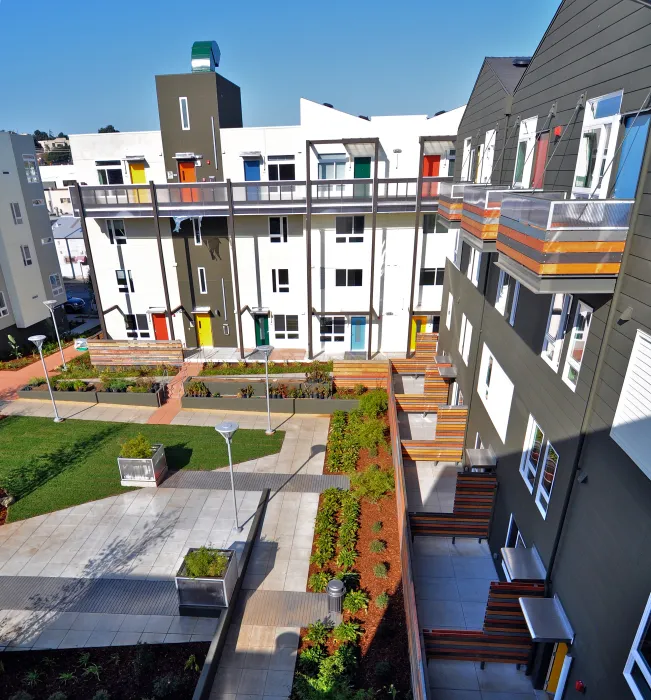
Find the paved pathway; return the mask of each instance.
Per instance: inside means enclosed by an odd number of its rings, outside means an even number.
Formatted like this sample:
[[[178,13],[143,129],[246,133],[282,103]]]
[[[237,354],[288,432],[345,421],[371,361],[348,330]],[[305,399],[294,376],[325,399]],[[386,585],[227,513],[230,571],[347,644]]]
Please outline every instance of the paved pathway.
[[[349,489],[349,478],[345,476],[331,475],[324,475],[265,473],[246,473],[234,472],[235,489],[241,491],[261,491],[265,488],[269,488],[273,493],[278,491],[300,493],[320,493],[331,487],[335,487],[345,489]],[[161,488],[220,489],[230,489],[230,475],[227,467],[216,471],[195,471],[183,470],[173,473],[161,484]]]
[[[297,627],[306,626],[318,619],[323,620],[329,617],[327,595],[307,592],[293,592],[260,590],[247,592],[238,600],[237,605],[241,614],[241,625],[258,625],[271,627],[288,626]],[[340,614],[336,621],[340,621]]]
[[[184,382],[191,374],[189,363],[184,363],[179,373],[171,378],[167,385],[167,401],[150,416],[147,422],[154,424],[169,424],[181,409],[181,399],[184,393]]]
[[[59,401],[57,407],[59,415],[66,419],[92,420],[137,423],[146,423],[151,415],[156,409],[147,407],[125,406],[110,404],[92,404],[79,402]],[[18,415],[50,418],[54,416],[51,401],[29,399],[21,400],[7,401],[4,405],[0,399],[0,413],[7,415]]]

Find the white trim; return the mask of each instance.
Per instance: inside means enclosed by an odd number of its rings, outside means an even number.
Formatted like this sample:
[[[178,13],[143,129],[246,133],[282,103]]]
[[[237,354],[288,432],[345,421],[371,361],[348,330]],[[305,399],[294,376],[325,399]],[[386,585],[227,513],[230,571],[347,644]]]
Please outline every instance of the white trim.
[[[535,501],[536,505],[544,520],[548,512],[549,504],[551,497],[560,458],[557,451],[548,440],[546,447],[539,478],[536,492]],[[550,449],[556,454],[556,466],[548,494],[543,487],[543,483],[545,471]]]
[[[576,391],[583,358],[585,354],[585,348],[587,344],[592,316],[594,311],[590,306],[579,300],[575,313],[565,362],[562,373],[562,380],[572,391]],[[582,311],[585,313],[587,320],[583,329],[577,331],[577,323],[580,317]],[[583,344],[583,348],[581,352],[581,357],[578,361],[573,357],[574,349],[581,341]],[[569,373],[572,369],[576,372],[576,383],[572,383],[569,377]]]
[[[509,325],[513,327],[515,322],[520,289],[521,285],[520,281],[516,280],[510,314],[508,319]]]
[[[553,294],[550,302],[550,306],[541,356],[544,361],[556,372],[558,370],[564,343],[567,321],[572,302],[572,294]],[[550,335],[549,333],[552,320],[555,315],[559,315],[559,321],[555,336]],[[554,314],[554,303],[558,296],[562,301],[559,313]]]
[[[461,327],[459,337],[459,351],[464,362],[467,366],[468,363],[470,348],[472,340],[472,332],[473,330],[472,325],[468,320],[465,314],[462,314]]]
[[[197,246],[203,245],[202,244],[201,217],[192,217],[193,235],[194,241],[194,245]]]
[[[198,267],[197,270],[199,285],[199,290],[201,294],[208,294],[207,286],[206,267]]]
[[[545,439],[545,433],[532,415],[530,415],[526,432],[519,471],[529,492],[533,493],[534,488],[540,469],[540,463],[542,458]],[[536,428],[540,430],[541,436],[539,457],[537,463],[533,464],[530,459]]]
[[[449,330],[451,329],[451,325],[452,311],[454,300],[452,293],[448,291],[448,301],[446,311],[446,317],[445,324],[447,329]]]
[[[6,297],[4,291],[0,290],[0,318],[8,315],[9,313],[8,304],[7,306]]]
[[[190,121],[189,114],[188,97],[179,97],[179,103],[181,122],[181,126],[182,130],[190,130]],[[185,105],[185,115],[183,108]]]
[[[637,666],[643,677],[651,689],[651,670],[639,651],[640,644],[649,624],[649,619],[651,615],[651,595],[650,595],[645,608],[628,657],[623,672],[625,678],[636,700],[644,700],[648,697],[648,693],[642,694],[633,678],[632,673],[634,666]]]
[[[28,245],[22,244],[20,248],[24,266],[31,266],[33,263],[30,249]]]

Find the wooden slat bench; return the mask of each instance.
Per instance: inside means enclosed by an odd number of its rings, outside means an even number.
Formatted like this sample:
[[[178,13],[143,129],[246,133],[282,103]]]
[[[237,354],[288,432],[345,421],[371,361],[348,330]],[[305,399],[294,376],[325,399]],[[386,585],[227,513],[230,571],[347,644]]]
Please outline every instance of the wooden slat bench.
[[[530,638],[530,634],[518,599],[522,597],[545,597],[545,587],[543,583],[515,582],[491,582],[483,628],[485,632],[493,634],[510,634]]]
[[[416,461],[434,461],[461,462],[463,455],[463,445],[458,442],[455,438],[441,438],[431,441],[405,440],[401,441],[403,457]]]
[[[397,374],[414,375],[423,375],[426,373],[426,369],[434,362],[433,358],[429,360],[428,359],[413,359],[392,359],[391,362],[392,371]]]
[[[184,363],[183,349],[181,341],[131,340],[92,340],[87,341],[91,363],[95,366],[153,366],[166,364],[180,366]]]
[[[438,396],[434,395],[418,394],[395,394],[397,409],[404,412],[421,413],[437,413],[438,407],[441,402]]]
[[[454,630],[424,630],[423,634],[427,659],[438,658],[480,662],[483,669],[486,662],[516,664],[518,667],[529,662],[533,647],[531,638],[500,634],[488,634],[482,631]]]
[[[410,527],[412,536],[422,536],[459,537],[476,538],[480,540],[488,538],[489,523],[482,516],[462,515],[451,513],[419,513],[409,513]]]
[[[333,364],[333,379],[337,388],[347,389],[354,388],[356,385],[361,384],[368,388],[386,388],[388,377],[388,364],[384,362],[354,361],[335,361]]]
[[[497,487],[497,476],[493,473],[458,472],[457,477],[453,512],[459,514],[467,514],[480,515],[490,520],[492,513]]]

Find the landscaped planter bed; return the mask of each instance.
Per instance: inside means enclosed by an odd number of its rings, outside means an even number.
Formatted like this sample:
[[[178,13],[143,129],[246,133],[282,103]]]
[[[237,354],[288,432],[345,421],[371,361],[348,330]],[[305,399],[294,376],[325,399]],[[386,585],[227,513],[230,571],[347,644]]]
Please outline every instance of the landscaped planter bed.
[[[250,361],[222,362],[205,364],[200,373],[202,377],[210,376],[231,375],[265,375],[265,364],[263,360],[252,360]],[[276,374],[299,373],[304,374],[315,367],[315,366],[326,372],[332,372],[333,368],[333,362],[308,362],[278,361],[280,362],[269,361],[268,366],[269,374]]]
[[[77,649],[28,651],[2,654],[3,672],[0,684],[2,688],[1,697],[6,700],[19,691],[26,692],[39,700],[49,698],[54,692],[63,692],[68,700],[91,700],[96,692],[103,689],[107,692],[111,700],[139,700],[143,698],[164,697],[155,693],[157,685],[171,688],[170,683],[180,683],[167,697],[177,700],[191,700],[200,673],[193,668],[185,668],[186,663],[192,655],[198,668],[202,668],[209,646],[209,642],[185,642],[181,643]],[[38,672],[38,680],[32,688],[26,684],[26,676],[34,671]],[[62,673],[74,673],[74,680],[64,681],[59,678]],[[83,673],[94,664],[98,667],[99,680],[92,672]],[[86,664],[82,664],[85,652],[89,654]]]
[[[338,410],[349,411],[357,407],[359,401],[353,400],[325,399],[270,399],[270,409],[272,413],[330,414]],[[183,408],[196,409],[224,410],[262,412],[266,412],[267,408],[266,398],[208,397],[191,397],[183,396],[182,401]]]
[[[167,465],[164,448],[163,444],[156,444],[151,447],[152,452],[151,457],[141,459],[135,458],[117,457],[121,480],[121,485],[127,487],[138,487],[157,486],[162,480],[167,472]]]
[[[69,401],[87,403],[104,403],[135,406],[144,406],[157,407],[165,403],[165,390],[163,386],[159,386],[155,392],[122,392],[100,391],[54,391],[55,401]],[[50,400],[46,384],[32,389],[26,387],[16,392],[21,399]]]

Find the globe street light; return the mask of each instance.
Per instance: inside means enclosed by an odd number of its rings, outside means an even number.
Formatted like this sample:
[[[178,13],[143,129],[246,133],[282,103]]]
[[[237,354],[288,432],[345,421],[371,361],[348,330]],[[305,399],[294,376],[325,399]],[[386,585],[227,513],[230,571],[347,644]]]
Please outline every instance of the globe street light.
[[[266,383],[267,405],[268,427],[267,431],[265,431],[267,435],[272,435],[275,431],[271,429],[270,410],[270,394],[269,385],[268,362],[270,354],[274,351],[274,347],[270,345],[258,346],[257,350],[263,354],[265,359],[265,373]]]
[[[45,378],[47,384],[55,415],[54,422],[59,423],[64,420],[59,416],[49,379],[48,372],[44,359],[42,351],[42,345],[46,338],[46,335],[35,335],[29,337],[28,340],[32,342],[37,348],[43,365]]]
[[[67,372],[67,368],[59,334],[56,319],[54,313],[54,309],[57,305],[57,301],[53,300],[48,300],[43,302],[45,306],[46,305],[50,312],[54,326],[62,360],[63,370]]]
[[[233,503],[235,512],[235,520],[238,533],[242,531],[242,527],[239,525],[235,492],[234,479],[231,445],[232,438],[239,427],[238,423],[229,421],[225,421],[220,424],[215,426],[215,430],[226,440],[228,452]]]

